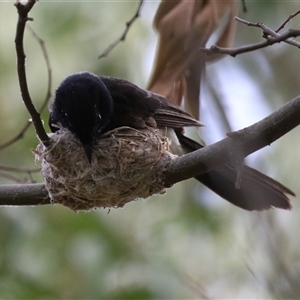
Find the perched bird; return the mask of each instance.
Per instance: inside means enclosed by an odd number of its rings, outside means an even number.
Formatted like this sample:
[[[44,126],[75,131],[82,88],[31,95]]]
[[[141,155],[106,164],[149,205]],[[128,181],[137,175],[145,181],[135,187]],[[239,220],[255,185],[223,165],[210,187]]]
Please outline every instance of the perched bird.
[[[80,140],[87,157],[91,163],[94,142],[106,132],[117,127],[126,126],[138,129],[149,127],[162,129],[171,141],[171,151],[179,155],[194,151],[203,147],[203,146],[183,135],[183,127],[192,126],[201,126],[202,124],[178,106],[164,97],[140,88],[127,80],[102,76],[98,76],[88,72],[83,72],[71,75],[64,79],[56,91],[54,100],[50,110],[49,125],[53,133],[58,131],[60,126],[68,129]],[[290,209],[291,207],[287,194],[294,195],[292,191],[275,180],[249,167],[244,166],[241,178],[241,185],[238,190],[235,186],[237,171],[232,165],[225,165],[195,178],[226,200],[246,210],[262,210],[274,207],[286,209]]]

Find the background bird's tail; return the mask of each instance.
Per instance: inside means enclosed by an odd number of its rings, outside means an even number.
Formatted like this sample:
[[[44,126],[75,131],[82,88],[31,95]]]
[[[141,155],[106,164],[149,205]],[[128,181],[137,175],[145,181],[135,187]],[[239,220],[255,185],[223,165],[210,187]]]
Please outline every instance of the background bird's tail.
[[[256,170],[244,165],[240,175],[240,184],[239,188],[236,188],[236,183],[238,176],[238,170],[231,165],[225,165],[221,167],[196,177],[195,178],[210,189],[223,198],[235,205],[246,210],[262,210],[269,209],[273,207],[285,209],[291,209],[291,205],[287,195],[295,195],[292,191],[277,181]],[[179,133],[176,133],[180,142],[189,152],[194,151],[203,147],[199,144]]]

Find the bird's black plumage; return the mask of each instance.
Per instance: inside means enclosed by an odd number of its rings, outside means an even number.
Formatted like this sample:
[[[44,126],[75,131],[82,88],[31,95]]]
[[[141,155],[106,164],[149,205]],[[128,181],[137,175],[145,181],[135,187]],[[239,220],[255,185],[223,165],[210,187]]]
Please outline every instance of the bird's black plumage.
[[[113,112],[113,103],[109,91],[99,77],[87,72],[84,72],[79,75],[75,74],[68,77],[61,83],[55,94],[55,100],[52,106],[49,121],[49,125],[53,133],[60,128],[55,127],[55,124],[59,124],[74,133],[81,142],[90,161],[92,153],[93,142],[100,132],[104,132],[110,121],[111,116]]]
[[[150,127],[169,130],[177,140],[172,143],[179,148],[174,151],[179,153],[195,151],[203,146],[183,135],[182,128],[188,126],[201,126],[202,124],[172,102],[160,95],[144,90],[125,80],[116,78],[102,76],[100,77],[88,72],[83,72],[68,76],[60,85],[56,91],[54,101],[51,108],[49,122],[50,127],[53,132],[59,130],[59,126],[65,127],[73,133],[81,142],[90,162],[94,141],[107,131],[122,126],[127,126],[139,129]],[[219,169],[213,170],[196,178],[223,198],[240,207],[249,210],[260,210],[275,207],[287,209],[291,207],[287,194],[295,195],[294,193],[278,182],[255,170],[245,166],[242,174],[241,187],[236,189],[235,184],[237,173],[234,167],[226,165]]]

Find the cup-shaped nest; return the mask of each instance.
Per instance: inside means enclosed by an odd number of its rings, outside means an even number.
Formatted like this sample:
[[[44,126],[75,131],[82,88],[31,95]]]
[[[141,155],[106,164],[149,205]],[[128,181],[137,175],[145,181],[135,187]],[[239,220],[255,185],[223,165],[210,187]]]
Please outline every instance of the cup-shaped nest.
[[[72,133],[65,129],[61,129],[56,133],[50,134],[51,144],[48,148],[39,143],[35,151],[36,160],[40,163],[45,184],[52,202],[64,205],[74,210],[88,210],[98,207],[122,207],[128,202],[141,198],[147,198],[154,194],[161,194],[165,192],[163,180],[163,172],[170,161],[174,156],[169,152],[170,141],[158,130],[149,129],[145,130],[138,130],[127,127],[120,127],[107,133],[97,140],[93,148],[92,160],[90,164],[80,142]]]

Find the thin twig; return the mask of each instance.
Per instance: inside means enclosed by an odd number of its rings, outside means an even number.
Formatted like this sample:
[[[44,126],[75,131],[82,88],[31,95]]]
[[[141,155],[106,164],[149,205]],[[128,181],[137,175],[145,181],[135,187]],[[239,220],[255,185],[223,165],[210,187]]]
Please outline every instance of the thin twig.
[[[229,119],[228,115],[226,113],[227,111],[224,106],[225,106],[221,99],[223,99],[220,92],[218,88],[218,82],[217,78],[214,78],[213,84],[211,81],[207,81],[206,84],[211,96],[211,100],[209,104],[211,103],[214,105],[213,110],[217,112],[218,116],[218,124],[221,124],[221,129],[222,127],[223,132],[231,132],[232,130],[232,126]]]
[[[42,53],[45,59],[48,76],[47,90],[46,93],[44,100],[41,106],[38,111],[41,113],[43,112],[49,102],[51,97],[52,79],[52,71],[51,67],[47,50],[44,42],[33,30],[29,25],[28,27],[40,46],[42,51]],[[24,137],[24,136],[26,132],[29,128],[32,123],[28,120],[21,130],[13,137],[11,138],[6,142],[0,145],[0,150],[1,150],[8,147],[13,144],[17,141]]]
[[[47,89],[45,97],[43,102],[39,110],[39,113],[42,113],[47,106],[49,102],[51,97],[52,79],[52,71],[48,54],[45,44],[44,40],[41,39],[33,29],[29,26],[28,27],[34,37],[37,41],[41,48],[46,64],[47,74],[48,79],[47,85]]]
[[[6,171],[8,172],[25,173],[32,173],[39,172],[41,169],[37,167],[35,168],[27,168],[15,167],[0,165],[0,170]]]
[[[35,168],[25,168],[15,167],[0,165],[0,177],[3,177],[13,181],[17,183],[31,183],[35,182],[35,181],[32,176],[32,173],[40,172],[41,169],[37,167]],[[28,175],[29,179],[20,178],[13,175],[10,173],[25,173]]]
[[[27,122],[20,131],[15,136],[11,138],[6,142],[0,145],[0,150],[1,150],[8,147],[13,144],[20,139],[23,138],[24,135],[30,126],[32,122],[28,121]]]
[[[137,18],[139,18],[140,14],[140,12],[143,2],[143,0],[141,0],[137,9],[133,17],[127,22],[126,23],[126,27],[124,31],[121,36],[117,39],[111,44],[99,55],[98,59],[100,59],[107,56],[118,44],[124,41],[125,41],[127,35],[131,27]]]
[[[279,34],[278,31],[283,28],[287,21],[286,21],[275,31],[270,28],[261,22],[254,23],[235,16],[235,20],[238,22],[251,27],[255,27],[260,28],[263,32],[263,37],[267,40],[257,43],[243,46],[234,48],[226,48],[220,47],[213,45],[209,48],[201,48],[200,50],[208,55],[219,54],[226,54],[235,57],[236,55],[261,49],[272,45],[276,43],[284,42],[296,47],[300,49],[300,43],[290,38],[292,37],[296,37],[300,36],[300,29],[291,29],[282,34]],[[288,17],[290,19],[299,13],[300,11]]]
[[[175,273],[178,277],[180,281],[181,281],[192,291],[199,297],[196,297],[200,299],[204,299],[209,300],[213,298],[209,297],[205,287],[202,282],[198,279],[196,279],[192,276],[187,273],[184,273],[181,271],[176,273],[179,273],[177,274]]]
[[[242,8],[244,13],[247,13],[248,11],[247,6],[245,0],[242,0]]]
[[[299,10],[295,13],[290,15],[284,23],[278,27],[279,28],[274,31],[277,33],[284,28],[287,23],[300,13],[300,10]]]
[[[280,37],[284,36],[284,34],[282,35],[279,34],[275,31],[270,28],[264,24],[260,22],[255,23],[244,20],[238,17],[235,17],[235,20],[250,27],[256,27],[262,29],[263,33],[263,37],[267,39],[268,40],[274,38],[279,38],[280,40]],[[291,39],[287,38],[284,39],[279,41],[281,42],[282,41],[297,47],[300,48],[300,43]],[[287,32],[292,31],[294,30],[290,30]]]
[[[295,37],[300,36],[300,29],[292,29],[283,34],[278,36],[279,37],[274,38],[266,39],[268,40],[262,42],[235,48],[227,48],[219,47],[215,45],[213,45],[209,48],[202,48],[199,50],[209,55],[216,54],[226,54],[234,57],[237,55],[244,53],[249,52],[267,47],[277,43],[283,42],[287,42],[287,39],[291,37]],[[296,42],[295,46],[299,48],[300,48],[300,46],[298,42]],[[290,41],[289,44],[291,44]]]
[[[50,140],[44,129],[43,124],[41,120],[40,115],[37,111],[33,103],[28,89],[25,64],[25,57],[24,46],[23,44],[25,27],[28,20],[33,20],[27,16],[28,14],[36,2],[36,0],[28,0],[28,3],[22,4],[19,0],[15,4],[18,14],[18,20],[16,29],[15,44],[17,56],[17,67],[19,82],[22,98],[27,109],[30,115],[37,134],[40,140],[45,146],[49,145]]]
[[[5,172],[4,172],[0,170],[0,177],[2,177],[19,184],[30,183],[34,183],[31,181],[26,180],[28,179],[20,179],[20,178],[13,175],[9,173]]]

